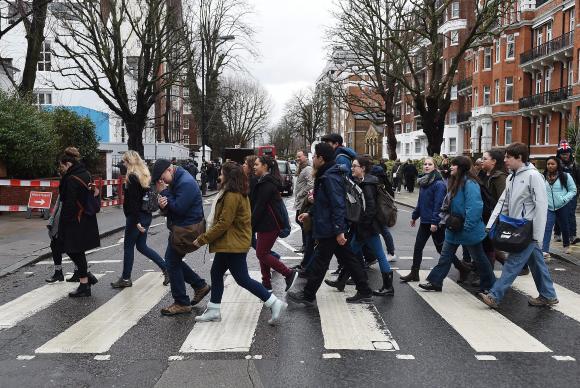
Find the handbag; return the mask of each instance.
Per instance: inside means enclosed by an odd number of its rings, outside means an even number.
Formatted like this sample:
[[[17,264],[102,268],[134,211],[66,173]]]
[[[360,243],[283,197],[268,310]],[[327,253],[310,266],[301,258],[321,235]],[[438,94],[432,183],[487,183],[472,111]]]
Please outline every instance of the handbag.
[[[198,249],[193,243],[198,237],[206,231],[206,220],[202,219],[199,223],[185,226],[172,225],[171,230],[171,236],[170,240],[173,248],[178,254],[183,255],[194,251]]]
[[[522,218],[519,219],[507,216],[502,214],[504,206],[506,201],[504,201],[499,215],[490,231],[490,236],[494,246],[496,249],[510,253],[517,253],[522,251],[528,247],[532,242],[533,230],[533,221],[524,218],[524,209],[522,209]],[[509,208],[509,201],[508,203],[508,210]]]
[[[447,218],[447,219],[445,223],[446,228],[452,232],[459,232],[463,229],[465,220],[462,216],[455,214],[450,214]]]

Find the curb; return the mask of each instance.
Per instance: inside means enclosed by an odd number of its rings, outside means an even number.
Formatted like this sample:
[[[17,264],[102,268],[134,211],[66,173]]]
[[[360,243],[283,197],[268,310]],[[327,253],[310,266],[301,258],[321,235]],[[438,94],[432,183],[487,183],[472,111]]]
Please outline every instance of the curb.
[[[580,258],[575,258],[574,256],[562,253],[563,252],[554,251],[550,251],[552,252],[549,252],[552,257],[560,260],[573,265],[580,266]]]

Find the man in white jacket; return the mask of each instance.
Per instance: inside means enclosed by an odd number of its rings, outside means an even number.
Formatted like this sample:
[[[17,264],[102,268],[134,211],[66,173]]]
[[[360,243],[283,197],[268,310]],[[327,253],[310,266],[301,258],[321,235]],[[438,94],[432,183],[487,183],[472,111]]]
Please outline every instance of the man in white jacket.
[[[528,302],[531,306],[547,306],[556,305],[558,301],[550,274],[539,245],[543,241],[548,207],[544,178],[529,161],[529,151],[526,145],[521,143],[513,143],[505,149],[505,164],[512,172],[506,183],[506,187],[491,216],[487,226],[488,230],[492,227],[500,213],[515,218],[524,218],[533,222],[533,234],[532,241],[529,246],[520,252],[510,254],[503,267],[502,273],[488,293],[480,293],[483,302],[492,308],[496,308],[524,266],[528,263],[540,295],[536,298],[530,298]]]
[[[309,191],[313,189],[314,182],[314,178],[312,174],[312,168],[309,164],[307,155],[301,150],[296,153],[296,158],[298,165],[297,179],[295,189],[295,198],[296,220],[297,224],[302,228],[302,247],[298,250],[295,251],[299,253],[304,253],[308,240],[308,233],[304,231],[303,224],[302,222],[298,221],[298,216],[304,211],[304,207],[306,203]]]

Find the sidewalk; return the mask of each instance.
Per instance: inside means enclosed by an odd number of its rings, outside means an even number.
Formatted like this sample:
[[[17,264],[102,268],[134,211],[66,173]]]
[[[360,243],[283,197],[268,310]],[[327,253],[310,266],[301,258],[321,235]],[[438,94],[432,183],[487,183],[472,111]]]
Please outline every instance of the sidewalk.
[[[563,247],[561,241],[560,243],[553,241],[550,244],[550,254],[555,257],[567,262],[580,266],[580,244],[573,245],[571,246],[573,253],[571,254],[565,254],[563,251]],[[401,193],[395,194],[395,202],[402,205],[414,208],[417,203],[419,191],[417,187],[413,193],[409,193],[404,190],[401,191]],[[576,214],[577,224],[580,228],[580,212],[577,210]]]
[[[0,218],[0,278],[25,266],[50,256],[50,241],[46,227],[47,221],[42,219],[38,213],[33,213],[32,219],[25,219],[25,213],[1,213]],[[112,206],[100,209],[102,210],[97,216],[101,239],[105,237],[123,230],[125,226],[125,217],[121,207]],[[204,198],[214,196],[218,191],[208,191]]]

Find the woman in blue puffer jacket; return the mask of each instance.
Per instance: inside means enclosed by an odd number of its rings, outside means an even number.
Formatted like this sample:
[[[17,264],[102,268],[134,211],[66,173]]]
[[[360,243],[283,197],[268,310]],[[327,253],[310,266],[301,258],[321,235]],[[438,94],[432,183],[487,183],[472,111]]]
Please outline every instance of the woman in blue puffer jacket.
[[[546,186],[548,201],[548,213],[542,249],[545,257],[549,257],[549,252],[551,235],[556,219],[559,220],[564,250],[565,253],[570,253],[570,226],[568,223],[569,204],[575,197],[577,193],[577,189],[573,179],[570,174],[563,172],[561,162],[559,158],[553,156],[548,158],[544,175],[546,179]]]
[[[445,239],[438,263],[428,276],[426,283],[419,284],[420,288],[431,291],[441,291],[443,282],[449,271],[452,263],[455,259],[456,250],[461,245],[467,249],[478,266],[480,277],[480,289],[483,293],[490,289],[495,280],[491,265],[483,249],[482,242],[486,236],[485,225],[482,220],[483,202],[477,178],[471,170],[472,166],[471,160],[464,156],[458,156],[451,162],[451,175],[449,181],[448,193],[441,210],[446,216],[445,222],[446,226]]]

